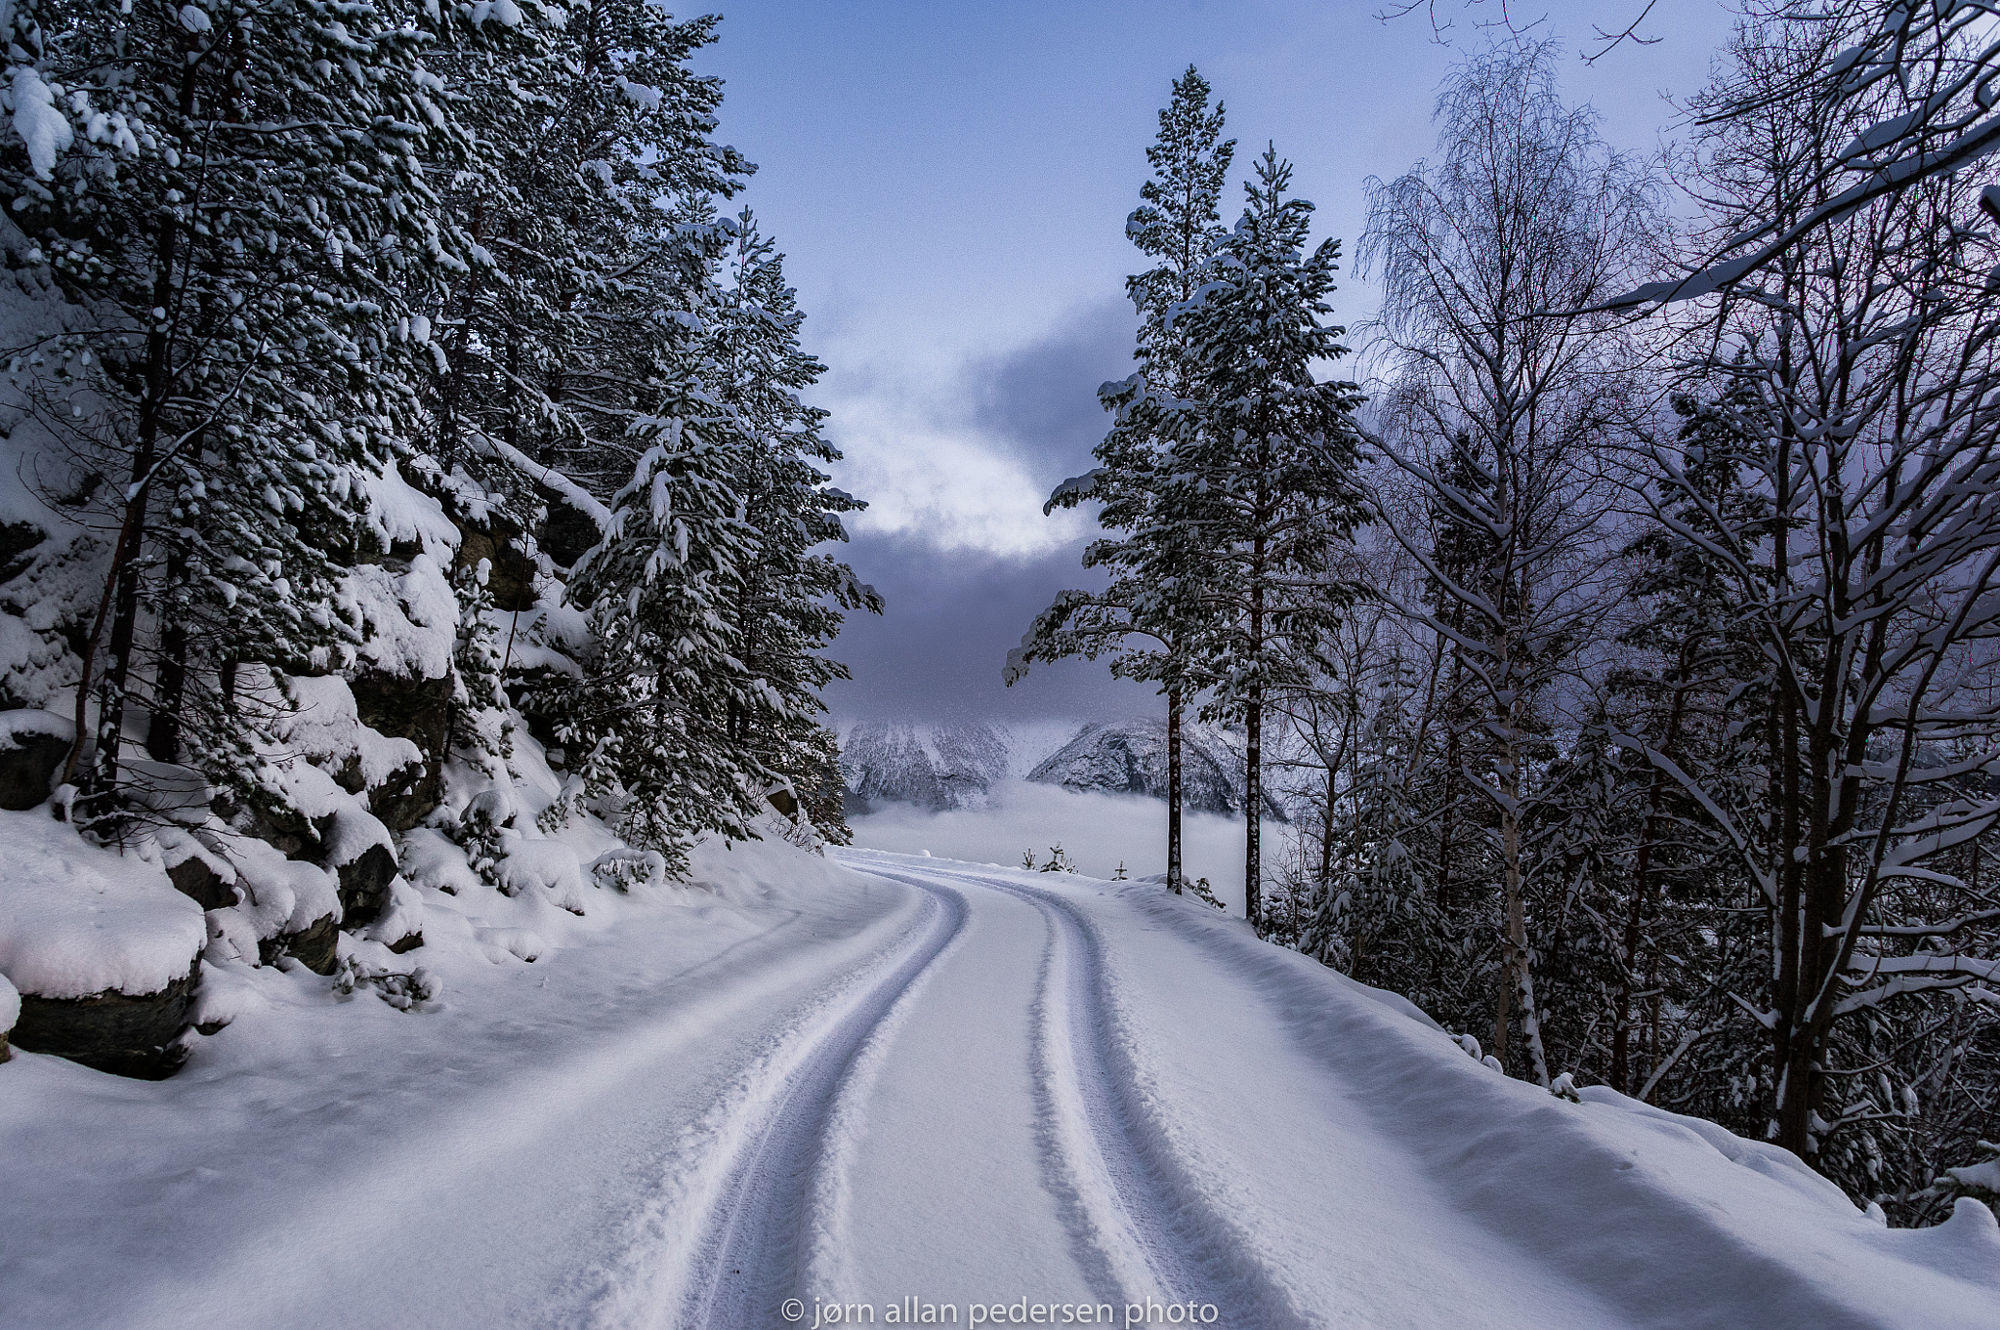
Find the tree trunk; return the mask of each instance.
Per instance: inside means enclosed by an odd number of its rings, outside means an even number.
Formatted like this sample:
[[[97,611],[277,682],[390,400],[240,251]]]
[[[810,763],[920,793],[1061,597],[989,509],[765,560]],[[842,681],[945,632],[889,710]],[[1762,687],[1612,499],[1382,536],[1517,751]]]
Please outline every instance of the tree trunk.
[[[1181,894],[1183,886],[1182,836],[1182,695],[1178,686],[1167,690],[1167,885],[1172,894]]]
[[[1631,1037],[1635,1016],[1632,1000],[1640,947],[1644,940],[1644,926],[1651,913],[1654,848],[1659,838],[1666,782],[1666,774],[1656,769],[1651,776],[1646,813],[1635,857],[1633,895],[1623,934],[1622,968],[1614,1003],[1614,1023],[1609,1083],[1623,1093],[1631,1093],[1634,1078],[1630,1065]],[[1678,743],[1688,689],[1686,680],[1688,649],[1684,643],[1662,749],[1663,755],[1671,759]]]
[[[1261,683],[1253,682],[1249,690],[1247,729],[1245,797],[1246,808],[1245,895],[1245,915],[1253,929],[1261,934],[1261,806],[1262,718],[1263,704]],[[1253,621],[1261,620],[1261,610],[1253,611]]]
[[[1261,888],[1261,839],[1263,682],[1260,668],[1264,642],[1263,540],[1261,534],[1254,540],[1249,625],[1253,671],[1247,699],[1247,731],[1245,788],[1246,844],[1245,855],[1245,916],[1255,931],[1262,933]]]
[[[185,586],[185,554],[177,547],[168,553],[163,600],[167,612],[160,616],[160,660],[146,743],[148,755],[161,762],[179,762],[182,748],[183,714],[188,676],[189,635],[185,615],[180,612],[178,603]]]

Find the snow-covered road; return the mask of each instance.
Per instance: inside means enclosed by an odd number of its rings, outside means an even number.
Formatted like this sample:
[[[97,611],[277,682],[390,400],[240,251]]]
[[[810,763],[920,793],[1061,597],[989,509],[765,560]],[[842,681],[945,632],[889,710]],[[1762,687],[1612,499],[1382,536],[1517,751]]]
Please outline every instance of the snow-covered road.
[[[629,920],[540,961],[463,979],[451,1007],[430,1017],[329,1009],[301,975],[297,1012],[224,1035],[166,1086],[117,1081],[33,1055],[0,1070],[0,1325],[12,1330],[70,1327],[766,1327],[929,1307],[965,1326],[993,1310],[1062,1325],[1155,1302],[1230,1327],[2000,1326],[2000,1231],[1982,1208],[1924,1233],[1882,1229],[1786,1155],[1603,1094],[1574,1105],[1492,1073],[1402,1003],[1251,938],[1239,923],[1150,887],[852,851],[810,891]]]

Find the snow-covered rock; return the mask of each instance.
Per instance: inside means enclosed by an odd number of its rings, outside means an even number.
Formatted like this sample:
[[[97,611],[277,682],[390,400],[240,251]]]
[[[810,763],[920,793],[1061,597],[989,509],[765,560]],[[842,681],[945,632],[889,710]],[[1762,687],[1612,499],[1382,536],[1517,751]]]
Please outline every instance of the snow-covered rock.
[[[70,720],[47,711],[27,708],[0,711],[0,809],[23,810],[35,807],[48,799],[52,779],[73,744],[74,726]]]
[[[17,991],[4,975],[0,973],[0,1062],[5,1062],[10,1057],[9,1036],[18,1019],[20,1011],[20,999]]]
[[[1138,794],[1163,799],[1167,792],[1167,726],[1164,718],[1140,717],[1119,722],[1086,724],[1068,743],[1034,767],[1026,779],[1079,791]],[[1235,816],[1243,813],[1243,760],[1224,734],[1210,726],[1187,723],[1182,731],[1183,807],[1189,810]],[[1265,816],[1282,819],[1282,811],[1266,796]]]
[[[983,723],[923,724],[904,722],[860,722],[843,737],[841,764],[851,806],[861,812],[882,803],[907,803],[939,811],[981,805],[993,783],[1009,774],[1010,746],[1002,731]]]
[[[53,998],[78,998],[106,992],[152,994],[186,973],[207,939],[201,907],[173,888],[161,866],[89,844],[68,826],[39,813],[0,812],[0,839],[6,846],[5,872],[0,872],[0,969],[23,994]]]
[[[173,887],[160,864],[90,845],[67,826],[35,812],[0,812],[0,838],[7,846],[6,871],[0,874],[0,972],[20,994],[18,1023],[13,1022],[12,1043],[24,1049],[57,1053],[96,1067],[140,1075],[164,1075],[176,1067],[196,980],[196,959],[208,938],[201,907]]]

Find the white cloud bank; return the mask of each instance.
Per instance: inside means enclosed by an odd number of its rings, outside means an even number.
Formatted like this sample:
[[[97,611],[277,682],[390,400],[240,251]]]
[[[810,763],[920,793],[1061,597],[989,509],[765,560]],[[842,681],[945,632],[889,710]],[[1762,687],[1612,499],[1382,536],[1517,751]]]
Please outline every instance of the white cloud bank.
[[[1043,516],[1047,487],[1000,443],[975,426],[946,420],[943,410],[881,396],[844,398],[832,404],[835,438],[846,456],[838,469],[838,482],[870,503],[868,509],[848,519],[854,532],[917,536],[944,553],[967,551],[1018,559],[1043,555],[1077,541],[1086,531],[1085,517],[1074,509]]]

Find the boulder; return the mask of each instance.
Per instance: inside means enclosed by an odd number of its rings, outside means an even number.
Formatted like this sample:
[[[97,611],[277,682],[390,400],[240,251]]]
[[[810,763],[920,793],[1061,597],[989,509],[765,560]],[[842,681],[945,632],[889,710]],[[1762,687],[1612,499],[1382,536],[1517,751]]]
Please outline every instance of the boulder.
[[[24,570],[28,561],[25,557],[36,549],[47,537],[47,533],[40,527],[30,522],[0,522],[0,583],[10,581]]]
[[[326,853],[332,820],[330,816],[309,817],[271,790],[259,786],[251,788],[247,811],[248,815],[247,830],[256,838],[276,848],[289,859],[319,859]]]
[[[0,844],[5,844],[8,871],[0,876],[0,970],[20,996],[20,1013],[10,1041],[21,1048],[63,1056],[108,1071],[147,1077],[168,1076],[179,1064],[202,952],[210,938],[203,910],[171,885],[159,863],[99,846],[79,836],[74,827],[37,812],[0,812]]]
[[[463,525],[457,559],[462,568],[473,569],[483,560],[488,564],[486,587],[497,609],[507,612],[523,612],[533,608],[536,600],[535,582],[539,567],[520,545],[524,534],[510,523],[495,518],[489,526]]]
[[[174,887],[201,905],[204,911],[229,907],[238,901],[235,885],[199,854],[190,854],[188,857],[170,865],[166,873]]]
[[[29,993],[20,995],[20,1016],[12,1032],[12,1042],[21,1049],[57,1055],[106,1072],[147,1079],[164,1079],[179,1068],[188,1052],[181,1037],[189,1027],[189,1016],[198,980],[198,963],[157,992],[132,994],[109,990],[76,998],[48,998]]]
[[[260,964],[273,965],[283,956],[290,956],[316,974],[331,975],[336,969],[338,929],[336,917],[331,912],[315,920],[302,930],[284,933],[262,940],[259,945]]]
[[[366,925],[380,917],[387,902],[389,886],[399,870],[395,855],[389,847],[378,842],[369,845],[348,861],[333,865],[338,878],[343,921],[351,928]]]
[[[8,1061],[11,1056],[9,1049],[9,1036],[18,1019],[20,1008],[19,996],[5,976],[0,974],[0,1064]]]
[[[73,724],[47,712],[23,709],[0,713],[0,809],[27,810],[48,800],[53,780],[72,746]]]
[[[551,491],[546,493],[547,505],[545,515],[536,533],[538,546],[559,566],[566,569],[573,567],[584,553],[599,543],[604,534],[598,520],[569,498]]]
[[[406,678],[369,670],[349,680],[360,721],[381,735],[411,740],[423,754],[444,753],[454,684],[449,674],[435,678]],[[370,790],[371,811],[393,830],[406,830],[417,825],[438,805],[442,794],[442,773],[437,764],[425,762],[397,771],[386,785]]]
[[[411,762],[397,768],[383,781],[367,789],[368,809],[391,831],[400,832],[407,831],[421,824],[438,805],[438,791],[423,762]]]

